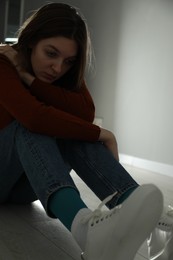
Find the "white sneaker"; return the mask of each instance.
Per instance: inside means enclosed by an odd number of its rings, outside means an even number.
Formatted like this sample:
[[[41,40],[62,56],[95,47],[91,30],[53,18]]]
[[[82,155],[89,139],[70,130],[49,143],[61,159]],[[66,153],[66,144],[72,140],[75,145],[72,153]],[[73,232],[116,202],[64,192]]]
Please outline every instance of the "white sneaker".
[[[160,220],[159,221],[157,226],[153,232],[151,234],[147,241],[148,245],[148,255],[150,260],[156,260],[154,259],[161,260],[173,260],[173,207],[169,206],[167,207],[169,208],[165,208]]]
[[[88,223],[88,229],[85,248],[84,252],[82,254],[81,259],[88,260],[133,260],[139,248],[157,224],[163,209],[163,198],[162,194],[158,188],[150,183],[139,187],[127,198],[121,206],[118,206],[111,210],[102,212],[101,207],[107,202],[113,198],[114,194],[103,201],[96,210],[82,219],[83,222]]]

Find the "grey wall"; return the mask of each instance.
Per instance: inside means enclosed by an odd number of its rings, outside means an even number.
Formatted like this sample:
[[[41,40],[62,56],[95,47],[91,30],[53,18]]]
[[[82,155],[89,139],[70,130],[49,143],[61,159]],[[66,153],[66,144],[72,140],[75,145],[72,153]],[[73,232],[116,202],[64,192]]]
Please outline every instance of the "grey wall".
[[[117,64],[117,72],[115,85],[116,91],[114,108],[115,112],[114,129],[117,133],[121,152],[127,154],[157,162],[173,165],[173,140],[172,136],[173,130],[173,119],[172,121],[173,105],[172,99],[173,95],[173,1],[167,0],[164,1],[160,0],[123,0],[121,6],[121,14],[120,33],[118,38],[119,46]]]
[[[173,0],[120,0],[98,1],[86,0],[85,10],[92,30],[94,47],[96,53],[97,67],[96,77],[90,80],[90,86],[97,108],[97,115],[103,118],[103,126],[114,131],[118,140],[120,153],[129,155],[161,163],[173,165],[173,122],[172,118],[173,108],[173,104],[172,100],[173,94],[173,7]]]
[[[88,85],[93,96],[96,106],[96,116],[103,118],[103,126],[113,131],[116,135],[118,140],[120,153],[129,155],[157,162],[173,165],[173,122],[172,118],[173,108],[173,75],[172,71],[173,67],[173,4],[172,0],[99,0],[70,0],[68,1],[62,1],[79,7],[87,18],[92,37],[96,60],[96,71],[95,75],[88,76]],[[35,1],[25,1],[25,13],[24,17],[29,10],[34,9],[47,2],[39,0]]]

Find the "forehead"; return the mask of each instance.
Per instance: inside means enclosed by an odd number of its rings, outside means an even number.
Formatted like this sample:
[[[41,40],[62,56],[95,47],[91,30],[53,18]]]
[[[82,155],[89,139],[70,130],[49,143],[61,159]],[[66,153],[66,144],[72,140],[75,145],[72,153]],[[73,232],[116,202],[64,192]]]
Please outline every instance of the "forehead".
[[[65,56],[75,56],[77,55],[78,47],[77,42],[75,40],[64,37],[58,36],[56,37],[55,37],[44,39],[39,42],[37,47],[41,46],[43,47],[47,47],[51,48]]]

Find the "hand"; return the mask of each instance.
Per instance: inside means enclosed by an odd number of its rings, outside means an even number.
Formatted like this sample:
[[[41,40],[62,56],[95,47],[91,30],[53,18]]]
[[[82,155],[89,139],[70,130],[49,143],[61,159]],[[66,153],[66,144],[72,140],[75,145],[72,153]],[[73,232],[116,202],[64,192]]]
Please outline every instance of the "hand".
[[[6,44],[1,44],[0,47],[0,53],[6,56],[14,66],[16,69],[22,81],[28,85],[29,86],[30,86],[35,78],[28,72],[26,70],[22,64],[22,63],[19,56],[18,52],[11,46]]]
[[[105,129],[101,128],[101,130],[100,135],[98,140],[103,142],[103,143],[111,152],[117,161],[119,161],[118,148],[117,142],[115,137],[113,133]]]
[[[16,68],[17,67],[20,65],[19,60],[18,53],[12,46],[5,44],[1,44],[0,47],[0,53],[6,56]]]

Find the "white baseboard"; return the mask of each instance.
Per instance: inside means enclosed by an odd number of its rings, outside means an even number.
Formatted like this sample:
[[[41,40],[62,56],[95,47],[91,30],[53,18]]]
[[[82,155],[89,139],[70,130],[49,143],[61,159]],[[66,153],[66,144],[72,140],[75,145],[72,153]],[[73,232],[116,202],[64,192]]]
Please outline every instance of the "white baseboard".
[[[173,165],[169,165],[152,161],[147,160],[123,154],[121,154],[119,155],[120,159],[120,162],[124,164],[130,165],[136,167],[148,170],[154,172],[162,174],[168,176],[173,177]]]

